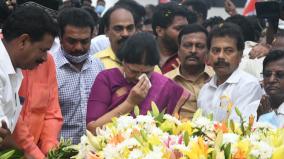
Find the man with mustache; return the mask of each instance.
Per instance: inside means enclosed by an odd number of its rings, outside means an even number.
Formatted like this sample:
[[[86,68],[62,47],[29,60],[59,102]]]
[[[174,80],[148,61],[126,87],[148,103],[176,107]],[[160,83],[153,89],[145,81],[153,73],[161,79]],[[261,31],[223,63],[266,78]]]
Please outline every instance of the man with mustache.
[[[54,38],[57,34],[57,30],[51,17],[44,11],[36,7],[29,7],[24,6],[16,8],[6,20],[3,26],[3,37],[0,41],[0,120],[1,124],[0,131],[0,149],[5,148],[6,144],[10,144],[11,132],[13,132],[22,108],[23,98],[19,96],[18,92],[23,78],[22,70],[20,69],[31,70],[37,68],[39,64],[40,64],[48,60],[48,51],[52,45]]]
[[[183,119],[183,118],[192,119],[193,115],[197,109],[197,99],[199,92],[201,88],[210,78],[214,73],[211,67],[205,64],[207,52],[208,52],[208,47],[207,43],[208,33],[206,29],[201,26],[197,24],[191,24],[184,27],[179,34],[178,39],[179,48],[178,53],[178,57],[181,63],[179,67],[167,73],[166,76],[172,79],[185,88],[191,92],[191,96],[186,103],[180,110],[179,116]]]
[[[60,132],[63,121],[58,96],[58,87],[56,77],[56,70],[54,61],[52,57],[48,52],[46,60],[40,59],[36,60],[37,64],[45,61],[32,70],[22,70],[23,80],[19,92],[20,98],[23,102],[22,109],[15,128],[12,135],[17,145],[23,152],[27,159],[33,158],[38,159],[43,159],[48,152],[48,151],[57,146],[58,142],[58,136]],[[52,18],[58,7],[60,3],[56,0],[49,0],[50,4],[43,1],[35,0],[17,0],[17,7],[26,6],[32,6],[37,7],[47,12],[51,18]],[[54,22],[49,25],[44,24],[34,17],[32,21],[35,26],[42,27],[52,27],[57,34],[57,29]],[[32,31],[37,29],[27,27]],[[38,13],[30,11],[31,13],[36,15]],[[24,21],[28,18],[23,17]]]
[[[251,105],[254,101],[260,100],[262,95],[262,91],[259,83],[257,79],[251,75],[239,69],[238,67],[241,60],[244,47],[244,42],[240,28],[236,24],[228,23],[224,23],[213,30],[210,34],[208,38],[209,50],[209,62],[213,67],[215,74],[209,82],[202,87],[199,94],[197,103],[198,107],[203,109],[204,114],[213,114],[214,120],[221,121],[228,119],[238,120],[240,119],[237,115],[235,108],[236,107],[241,111],[244,118],[247,119],[251,115],[256,116],[256,113],[258,106],[257,104]],[[230,104],[234,104],[231,108]]]
[[[103,20],[105,24],[106,29],[105,27],[106,36],[109,37],[110,45],[110,47],[95,54],[95,57],[99,58],[102,62],[104,65],[105,69],[108,69],[121,66],[121,62],[117,57],[117,53],[122,44],[128,37],[133,35],[134,34],[136,30],[134,16],[130,9],[126,6],[116,5],[115,6],[111,8],[107,11],[103,17]]]
[[[73,144],[76,144],[80,142],[80,137],[86,132],[86,112],[87,102],[92,85],[97,75],[103,68],[102,63],[97,59],[90,57],[90,46],[94,25],[93,19],[88,12],[81,8],[65,8],[59,15],[58,19],[59,31],[60,35],[59,35],[61,47],[53,54],[55,60],[59,93],[59,100],[64,121],[61,132],[61,137],[66,138],[72,138]]]
[[[100,59],[104,65],[104,68],[107,69],[114,68],[122,66],[122,62],[117,58],[117,53],[118,51],[121,47],[124,42],[137,31],[136,28],[139,19],[135,14],[133,10],[128,7],[131,7],[125,4],[116,4],[116,5],[109,9],[104,15],[102,19],[105,26],[105,31],[106,35],[109,39],[110,43],[110,47],[107,48],[95,54],[95,57]],[[158,66],[155,66],[154,71],[160,73],[161,71]]]
[[[175,2],[168,2],[170,3],[161,4],[157,6],[157,9],[152,18],[152,25],[153,31],[157,38],[158,45],[160,50],[160,60],[159,65],[163,74],[164,74],[178,67],[178,59],[177,55],[178,47],[178,35],[182,28],[189,23],[188,13],[187,9],[183,6],[179,5]]]

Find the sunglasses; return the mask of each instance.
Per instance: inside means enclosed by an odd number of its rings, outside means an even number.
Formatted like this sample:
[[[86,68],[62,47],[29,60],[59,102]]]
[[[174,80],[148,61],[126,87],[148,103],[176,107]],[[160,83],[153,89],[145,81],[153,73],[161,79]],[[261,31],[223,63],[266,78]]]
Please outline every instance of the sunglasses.
[[[276,77],[274,78],[280,79],[284,79],[284,71],[278,71],[274,72],[270,71],[263,71],[262,76],[263,74],[263,78],[269,78],[273,75]]]

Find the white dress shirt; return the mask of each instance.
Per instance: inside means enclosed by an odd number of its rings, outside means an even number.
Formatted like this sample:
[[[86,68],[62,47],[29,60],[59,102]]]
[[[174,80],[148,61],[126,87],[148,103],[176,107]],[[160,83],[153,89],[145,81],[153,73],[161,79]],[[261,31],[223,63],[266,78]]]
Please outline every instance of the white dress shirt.
[[[11,60],[7,51],[1,40],[0,41],[0,121],[3,120],[7,123],[7,125],[11,132],[13,132],[15,126],[22,107],[19,100],[19,96],[18,93],[23,77],[20,69],[15,70],[12,64]]]
[[[261,122],[266,122],[273,125],[274,126],[280,128],[284,128],[284,103],[282,103],[276,111],[272,111],[272,112],[261,115],[258,121]]]
[[[260,100],[262,95],[262,90],[259,83],[257,79],[251,75],[237,68],[233,73],[224,83],[218,86],[216,84],[217,78],[215,74],[212,79],[206,84],[201,89],[198,97],[197,106],[202,109],[205,115],[213,113],[214,120],[221,121],[227,118],[227,111],[228,101],[225,99],[220,100],[222,96],[227,96],[233,104],[232,110],[230,115],[229,113],[229,119],[231,119],[239,121],[240,118],[237,115],[235,111],[235,105],[242,113],[243,117],[247,119],[252,113],[256,118],[256,112],[259,104],[250,104],[258,100]]]
[[[91,40],[90,51],[91,55],[93,55],[101,51],[106,49],[106,48],[110,47],[110,43],[109,38],[105,35],[99,35],[95,37]]]
[[[60,50],[60,45],[61,47],[59,37],[56,37],[54,40],[53,44],[49,51],[53,56],[57,51],[59,48]]]
[[[264,80],[263,79],[262,74],[261,76],[262,71],[263,61],[265,57],[258,58],[252,59],[249,58],[249,53],[253,47],[257,45],[257,43],[250,41],[246,41],[245,44],[245,50],[244,48],[242,59],[239,65],[239,69],[240,69],[252,75],[258,79],[260,81]]]

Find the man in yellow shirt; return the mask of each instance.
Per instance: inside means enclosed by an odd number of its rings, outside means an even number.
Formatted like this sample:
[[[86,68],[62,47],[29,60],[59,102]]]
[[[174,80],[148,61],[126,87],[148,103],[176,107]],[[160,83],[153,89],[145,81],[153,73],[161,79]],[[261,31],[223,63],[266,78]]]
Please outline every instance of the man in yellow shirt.
[[[199,92],[201,88],[210,78],[214,72],[211,67],[206,65],[206,55],[208,51],[208,47],[207,42],[208,33],[206,29],[201,26],[197,24],[186,25],[179,34],[178,39],[179,48],[178,51],[178,57],[180,61],[180,66],[177,68],[167,73],[166,76],[172,79],[192,93],[186,104],[180,109],[179,115],[181,119],[191,119],[197,108],[197,99]]]
[[[124,41],[128,39],[128,37],[132,36],[136,31],[135,21],[134,16],[131,10],[125,6],[116,5],[108,10],[103,17],[106,29],[106,36],[109,37],[110,43],[111,46],[95,54],[95,57],[100,59],[103,64],[105,69],[108,69],[121,66],[122,64],[120,60],[116,57],[116,54],[118,50],[121,46]],[[161,72],[158,66],[155,66],[154,71],[157,72],[161,73]]]
[[[108,48],[95,54],[95,57],[99,58],[103,63],[106,70],[107,69],[117,67],[121,65],[121,62],[117,59],[116,54],[122,43],[130,36],[134,34],[136,29],[135,27],[135,23],[133,14],[127,7],[123,6],[115,6],[111,8],[105,13],[103,20],[104,19],[105,24],[106,36],[109,37],[110,43],[111,46]]]

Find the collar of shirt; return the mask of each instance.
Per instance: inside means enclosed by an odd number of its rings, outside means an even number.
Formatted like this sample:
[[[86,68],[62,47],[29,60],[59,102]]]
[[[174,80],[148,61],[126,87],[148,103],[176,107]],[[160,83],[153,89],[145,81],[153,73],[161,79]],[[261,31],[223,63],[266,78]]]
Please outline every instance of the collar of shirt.
[[[64,51],[61,47],[56,54],[56,61],[59,69],[60,68],[61,68],[66,65],[71,67],[74,68],[72,67],[73,65],[64,57],[63,52]],[[88,69],[90,66],[91,68],[92,59],[90,55],[85,62],[81,70],[82,71]]]
[[[251,48],[257,45],[259,43],[257,43],[253,41],[245,41],[245,48]]]
[[[226,81],[222,84],[220,85],[227,84],[231,84],[238,83],[241,77],[240,76],[239,71],[241,71],[237,68]],[[211,80],[209,82],[209,86],[217,88],[218,87],[217,84],[217,75],[215,74]]]
[[[276,112],[277,115],[284,115],[284,103],[282,103],[279,107]]]
[[[176,54],[175,52],[174,54],[167,58],[167,59],[163,65],[163,66],[160,67],[165,67],[170,64],[170,66],[173,62],[178,61],[179,61],[178,56],[177,52]]]
[[[204,72],[203,72],[199,74],[197,79],[194,81],[191,82],[196,82],[200,80],[201,77],[206,76],[209,78],[213,76],[214,72],[210,66],[205,65],[205,67]],[[180,66],[178,67],[172,71],[167,74],[169,75],[166,75],[172,79],[174,79],[180,77],[184,79],[184,80],[188,80],[182,75],[181,76],[180,67]]]
[[[109,47],[104,50],[94,55],[96,56],[96,57],[100,59],[105,58],[110,58],[110,59],[119,63],[120,63],[122,62],[118,59],[117,58],[114,52],[111,47]]]
[[[1,53],[0,51],[1,58],[0,60],[2,65],[5,66],[5,69],[8,74],[16,74],[16,70],[15,70],[13,65],[12,64],[10,57],[1,39],[0,41],[0,47]]]

